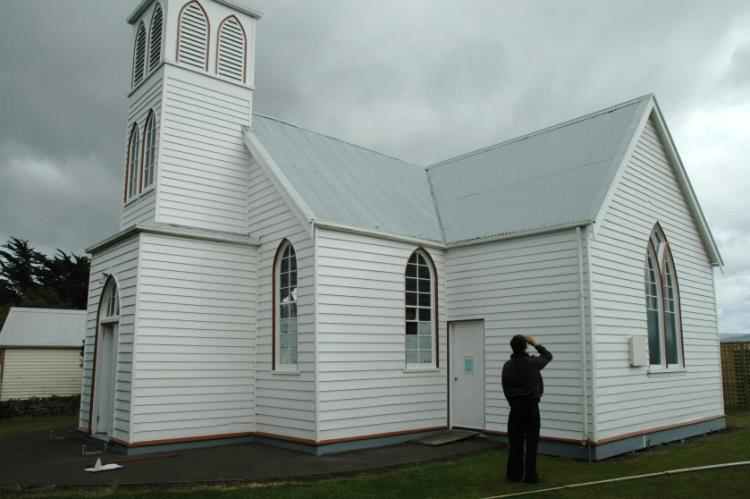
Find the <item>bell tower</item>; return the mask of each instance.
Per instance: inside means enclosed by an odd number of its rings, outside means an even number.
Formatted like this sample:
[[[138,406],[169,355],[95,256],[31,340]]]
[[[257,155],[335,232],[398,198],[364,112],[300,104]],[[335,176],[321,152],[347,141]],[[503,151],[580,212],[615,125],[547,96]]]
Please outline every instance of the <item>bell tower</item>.
[[[132,26],[128,112],[121,229],[137,224],[163,224],[247,234],[248,156],[242,139],[243,127],[251,126],[254,80],[255,29],[260,14],[242,4],[240,0],[143,0],[126,21]]]

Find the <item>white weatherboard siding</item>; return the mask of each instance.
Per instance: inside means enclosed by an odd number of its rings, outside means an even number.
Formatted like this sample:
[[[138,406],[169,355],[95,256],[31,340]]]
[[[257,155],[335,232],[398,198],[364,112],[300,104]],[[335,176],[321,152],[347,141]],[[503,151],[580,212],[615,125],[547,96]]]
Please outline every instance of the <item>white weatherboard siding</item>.
[[[249,155],[244,144],[242,127],[250,125],[252,91],[244,87],[208,78],[192,71],[171,65],[164,65],[165,77],[163,112],[160,129],[160,161],[158,171],[159,193],[157,222],[176,224],[221,231],[247,233]]]
[[[131,441],[135,442],[252,432],[254,428],[254,395],[256,248],[251,246],[143,233],[139,274],[138,317],[135,347],[135,374],[133,378],[132,428]]]
[[[80,394],[82,374],[80,349],[9,348],[5,350],[2,371],[1,400],[16,399],[24,399],[34,397],[65,396]]]
[[[120,299],[120,313],[117,352],[116,387],[113,437],[124,441],[128,440],[130,429],[130,411],[132,368],[133,337],[135,318],[135,296],[136,292],[139,243],[137,234],[97,252],[92,256],[87,313],[87,326],[85,342],[83,377],[81,395],[80,427],[87,430],[89,424],[91,388],[96,328],[97,313],[103,288],[106,281],[106,274],[113,274],[117,282]]]
[[[591,245],[592,261],[592,292],[597,366],[597,440],[637,431],[723,414],[718,337],[715,310],[713,273],[702,241],[653,124],[649,120],[628,163]],[[647,240],[656,221],[661,224],[673,254],[681,301],[686,372],[648,375],[648,367],[629,368],[628,337],[635,335],[647,336],[644,282],[644,267]]]
[[[131,96],[129,100],[128,119],[126,131],[126,154],[122,157],[127,158],[127,151],[128,143],[133,123],[137,124],[139,131],[139,143],[138,154],[139,176],[141,166],[143,145],[145,141],[144,129],[148,115],[151,110],[155,112],[157,131],[156,139],[157,160],[159,156],[160,142],[160,131],[163,73],[159,71],[149,77]],[[123,206],[121,216],[121,229],[139,223],[152,222],[155,218],[155,205],[156,201],[155,189],[151,186],[142,193],[128,200]],[[123,190],[125,181],[125,161],[123,161]]]
[[[427,249],[437,266],[439,289],[439,346],[440,368],[423,372],[405,372],[405,276],[406,264],[416,245],[318,228],[316,241],[318,302],[317,307],[319,440],[326,440],[446,426],[446,388],[445,299],[444,258],[441,250]]]
[[[258,307],[256,416],[257,420],[256,428],[258,432],[312,440],[316,438],[315,425],[314,291],[314,259],[312,239],[257,162],[250,163],[250,181],[249,232],[262,243],[258,250]],[[286,238],[293,244],[298,264],[298,335],[299,373],[272,372],[272,277],[274,256],[280,244]]]
[[[485,319],[486,430],[507,432],[508,405],[503,393],[501,382],[502,367],[511,354],[509,342],[514,334],[532,335],[549,349],[555,358],[543,371],[545,392],[541,404],[541,436],[581,440],[583,428],[583,404],[581,338],[578,243],[575,229],[452,249],[447,253],[448,320]]]

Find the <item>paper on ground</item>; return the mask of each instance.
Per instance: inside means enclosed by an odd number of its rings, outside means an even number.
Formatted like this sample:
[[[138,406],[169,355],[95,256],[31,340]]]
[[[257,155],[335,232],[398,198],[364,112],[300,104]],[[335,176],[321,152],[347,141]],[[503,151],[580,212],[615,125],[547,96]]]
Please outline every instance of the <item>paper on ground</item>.
[[[94,466],[89,468],[85,468],[85,472],[96,472],[112,470],[122,468],[122,466],[117,464],[113,463],[102,465],[100,457],[97,460]]]

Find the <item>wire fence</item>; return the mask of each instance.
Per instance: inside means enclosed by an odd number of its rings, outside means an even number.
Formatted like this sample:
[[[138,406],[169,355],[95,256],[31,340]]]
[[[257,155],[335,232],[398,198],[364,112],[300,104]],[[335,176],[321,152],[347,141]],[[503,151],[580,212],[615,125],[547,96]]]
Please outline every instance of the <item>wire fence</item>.
[[[721,344],[722,383],[723,383],[724,404],[728,407],[745,407],[750,408],[750,342],[726,342]]]

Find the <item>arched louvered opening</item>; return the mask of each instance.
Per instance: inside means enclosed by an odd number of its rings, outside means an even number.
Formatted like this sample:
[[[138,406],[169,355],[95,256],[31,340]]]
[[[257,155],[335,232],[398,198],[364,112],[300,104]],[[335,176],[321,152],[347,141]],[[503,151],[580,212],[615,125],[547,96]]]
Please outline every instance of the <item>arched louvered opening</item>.
[[[210,28],[208,18],[202,6],[196,1],[192,1],[184,6],[179,14],[177,49],[177,61],[188,66],[204,70],[208,70],[208,55],[209,33]]]
[[[141,190],[148,188],[153,184],[155,176],[156,158],[156,119],[154,111],[152,109],[147,118],[144,130],[143,157],[143,161],[141,171]]]
[[[230,78],[238,81],[245,82],[246,68],[246,64],[247,38],[243,27],[239,21],[235,16],[230,16],[223,20],[219,27],[216,66],[216,73],[222,76]]]
[[[144,24],[142,21],[138,27],[134,43],[133,69],[132,78],[132,85],[135,86],[142,81],[145,75],[146,67],[145,68],[146,60],[146,29]]]
[[[158,65],[161,59],[163,22],[163,12],[159,3],[157,1],[151,20],[149,46],[149,62],[148,66],[149,72],[154,70]]]
[[[134,124],[131,130],[128,146],[125,181],[126,185],[124,201],[127,201],[136,195],[138,191],[138,162],[139,140],[139,131],[138,126]]]
[[[647,247],[645,269],[645,288],[647,319],[647,328],[649,351],[649,358],[651,366],[674,367],[684,366],[684,358],[679,293],[675,266],[666,236],[660,226],[656,224],[651,234]]]

